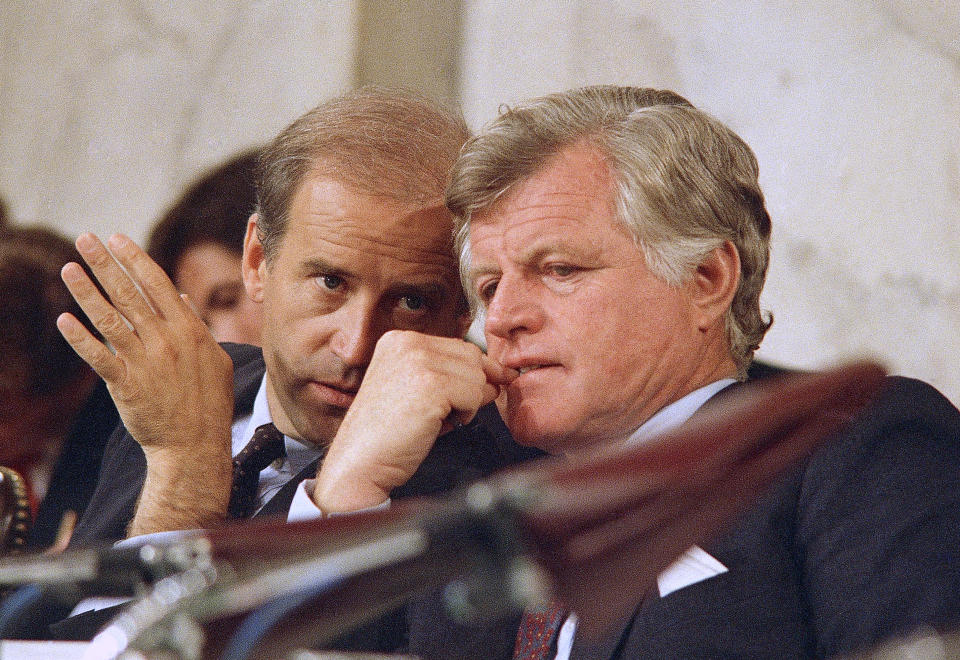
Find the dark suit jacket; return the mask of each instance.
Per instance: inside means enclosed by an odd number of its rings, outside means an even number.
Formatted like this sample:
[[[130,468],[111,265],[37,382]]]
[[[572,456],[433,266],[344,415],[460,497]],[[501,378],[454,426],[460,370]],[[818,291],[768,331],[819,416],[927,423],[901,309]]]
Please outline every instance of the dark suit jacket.
[[[471,423],[439,438],[425,461],[409,481],[391,494],[395,498],[436,494],[480,478],[508,465],[542,455],[539,451],[517,445],[512,439],[493,405],[483,408]],[[145,477],[146,462],[140,446],[121,425],[112,436],[105,450],[99,483],[83,517],[78,525],[71,544],[75,546],[113,541],[124,537]],[[368,625],[347,633],[330,647],[353,650],[392,651],[404,644],[406,635],[404,610],[397,610]],[[225,348],[234,361],[235,399],[234,417],[250,414],[265,369],[260,350],[252,346],[226,344]],[[69,619],[52,627],[53,636],[62,639],[85,639],[90,637],[116,610],[94,612]],[[284,488],[264,508],[285,516],[295,489]]]
[[[30,550],[41,550],[53,544],[64,514],[70,510],[82,515],[94,491],[106,443],[119,421],[118,414],[104,382],[98,379],[97,383],[72,424],[68,437],[54,467],[47,492],[40,506],[29,535],[27,543]]]
[[[704,548],[730,570],[647,603],[631,613],[604,639],[591,644],[577,637],[571,658],[823,658],[860,649],[886,637],[911,630],[922,624],[941,626],[960,624],[960,413],[933,388],[914,380],[893,377],[880,397],[845,430],[785,478],[724,535]],[[509,658],[517,626],[516,617],[482,628],[455,625],[444,616],[436,599],[427,599],[410,607],[410,649],[426,658]]]
[[[536,451],[515,444],[492,404],[479,412],[473,423],[440,437],[426,460],[409,482],[391,493],[394,498],[415,495],[428,495],[447,491],[460,484],[475,480],[505,466],[540,454]],[[100,479],[85,513],[78,524],[71,543],[75,546],[118,540],[125,537],[125,531],[134,514],[136,503],[145,478],[146,462],[142,449],[121,424],[111,437],[104,452]],[[265,370],[260,349],[248,345],[224,344],[234,362],[235,418],[250,413]],[[289,488],[277,496],[287,498],[283,503],[271,502],[265,507],[283,514],[288,510],[292,492]]]

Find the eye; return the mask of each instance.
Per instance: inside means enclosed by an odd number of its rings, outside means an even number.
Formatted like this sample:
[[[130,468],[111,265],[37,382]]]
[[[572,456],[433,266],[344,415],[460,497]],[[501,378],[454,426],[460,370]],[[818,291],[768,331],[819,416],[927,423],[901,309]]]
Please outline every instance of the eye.
[[[324,287],[330,290],[335,290],[341,286],[344,281],[342,277],[336,275],[326,274],[319,276],[318,279]]]
[[[572,275],[576,272],[576,268],[568,264],[555,264],[548,266],[547,271],[552,275],[562,278],[568,277]]]
[[[498,284],[498,280],[491,280],[481,284],[478,288],[477,295],[482,302],[487,303],[492,299],[496,292]]]
[[[400,306],[409,311],[418,311],[426,307],[427,303],[423,296],[414,294],[409,294],[401,297],[400,300]]]

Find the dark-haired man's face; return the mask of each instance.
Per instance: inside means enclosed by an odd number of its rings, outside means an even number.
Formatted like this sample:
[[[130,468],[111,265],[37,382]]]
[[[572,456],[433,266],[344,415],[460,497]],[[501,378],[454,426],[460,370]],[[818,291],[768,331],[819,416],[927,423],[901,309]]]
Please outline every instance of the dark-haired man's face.
[[[266,262],[252,221],[248,230],[244,260],[245,283],[252,298],[263,302],[264,320],[262,343],[267,370],[267,394],[273,420],[283,432],[318,446],[330,442],[360,385],[378,338],[391,329],[407,329],[440,336],[461,336],[465,330],[461,290],[451,244],[451,220],[441,202],[425,208],[360,193],[336,181],[313,174],[307,176],[292,199],[286,231],[270,264]]]

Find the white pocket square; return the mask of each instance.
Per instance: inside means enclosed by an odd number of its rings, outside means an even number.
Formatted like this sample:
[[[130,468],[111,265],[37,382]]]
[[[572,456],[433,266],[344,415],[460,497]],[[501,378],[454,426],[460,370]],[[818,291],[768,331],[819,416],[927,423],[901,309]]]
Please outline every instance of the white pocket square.
[[[725,566],[698,546],[692,546],[672,564],[659,575],[657,580],[659,595],[663,597],[677,590],[723,573],[729,571]]]

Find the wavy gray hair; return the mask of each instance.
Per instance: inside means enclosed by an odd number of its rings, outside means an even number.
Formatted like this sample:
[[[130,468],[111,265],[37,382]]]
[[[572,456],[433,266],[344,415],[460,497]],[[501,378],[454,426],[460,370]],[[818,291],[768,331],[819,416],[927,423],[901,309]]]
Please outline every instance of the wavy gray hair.
[[[461,258],[461,275],[469,271],[469,225],[472,213],[489,208],[514,185],[538,172],[555,153],[584,141],[604,155],[615,182],[614,203],[619,220],[633,233],[651,271],[674,286],[688,280],[708,253],[729,240],[737,249],[741,263],[740,282],[724,321],[729,350],[742,378],[773,317],[760,309],[759,299],[768,267],[771,224],[759,184],[757,159],[748,145],[731,130],[672,91],[630,87],[592,86],[541,97],[505,110],[477,136],[467,142],[451,173],[446,202],[454,216],[456,248]],[[478,306],[468,282],[464,280],[473,307]]]

